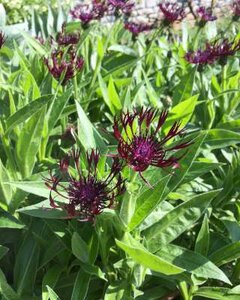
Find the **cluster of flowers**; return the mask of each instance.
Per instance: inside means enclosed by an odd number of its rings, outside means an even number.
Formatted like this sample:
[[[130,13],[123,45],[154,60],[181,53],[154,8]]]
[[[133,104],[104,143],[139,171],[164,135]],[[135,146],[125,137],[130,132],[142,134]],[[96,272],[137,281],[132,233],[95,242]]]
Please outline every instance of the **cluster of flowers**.
[[[150,166],[161,168],[170,167],[174,169],[179,167],[179,161],[182,156],[176,156],[175,151],[188,147],[192,142],[179,142],[169,146],[169,141],[183,133],[180,122],[175,122],[165,136],[161,139],[157,137],[168,116],[168,112],[164,111],[158,116],[158,110],[154,109],[146,109],[142,108],[140,111],[134,110],[132,113],[128,112],[122,112],[119,118],[115,118],[113,128],[114,135],[118,143],[117,154],[110,155],[113,160],[112,166],[105,178],[99,178],[98,169],[98,165],[100,158],[100,153],[96,150],[86,153],[87,161],[87,167],[84,171],[81,165],[80,152],[75,150],[60,161],[58,169],[55,174],[50,173],[50,178],[45,178],[45,183],[50,190],[50,205],[54,208],[62,208],[67,212],[68,218],[76,217],[80,220],[85,221],[93,220],[95,216],[101,213],[104,208],[109,208],[113,207],[117,196],[121,195],[125,190],[125,181],[121,174],[121,170],[126,166],[128,166],[140,174],[144,181],[149,184],[141,174]],[[56,196],[65,199],[65,204],[61,204],[53,198]],[[71,161],[74,161],[74,168],[71,167]],[[152,127],[156,120],[155,128]]]
[[[83,69],[84,62],[83,58],[77,55],[77,51],[75,46],[76,46],[80,39],[80,35],[78,33],[66,34],[66,27],[65,22],[62,27],[62,31],[58,33],[56,39],[51,38],[51,45],[54,45],[54,49],[51,54],[51,58],[44,58],[44,62],[50,72],[54,78],[58,80],[64,85],[66,84],[68,80],[72,79],[75,75]]]
[[[230,56],[234,55],[236,52],[240,50],[240,40],[230,42],[227,38],[222,41],[216,41],[212,43],[206,43],[205,49],[203,50],[200,49],[196,51],[190,51],[185,55],[185,59],[190,63],[199,65],[203,65],[212,64],[216,61],[223,65],[226,64],[227,57]]]

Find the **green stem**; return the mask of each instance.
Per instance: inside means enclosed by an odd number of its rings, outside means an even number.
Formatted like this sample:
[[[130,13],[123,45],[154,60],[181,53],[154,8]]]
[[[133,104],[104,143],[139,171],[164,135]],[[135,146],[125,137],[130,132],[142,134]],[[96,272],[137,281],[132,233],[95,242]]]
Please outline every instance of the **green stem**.
[[[191,300],[191,297],[189,296],[187,283],[184,281],[183,281],[179,283],[179,288],[181,293],[184,300]]]

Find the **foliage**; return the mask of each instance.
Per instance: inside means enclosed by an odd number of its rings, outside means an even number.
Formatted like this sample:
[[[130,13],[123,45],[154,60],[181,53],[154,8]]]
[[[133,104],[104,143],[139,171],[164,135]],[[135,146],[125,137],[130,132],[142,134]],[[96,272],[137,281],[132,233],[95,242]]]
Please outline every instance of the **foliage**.
[[[0,294],[2,300],[53,299],[102,299],[106,300],[117,299],[166,299],[170,297],[181,299],[240,299],[240,205],[239,198],[240,144],[239,67],[239,52],[228,58],[225,66],[218,63],[207,65],[199,72],[199,67],[188,63],[183,57],[188,50],[195,50],[204,46],[206,39],[222,39],[224,30],[228,32],[229,40],[238,39],[239,23],[222,20],[221,28],[210,22],[199,29],[183,21],[181,30],[175,31],[169,26],[134,37],[124,29],[123,21],[119,19],[111,26],[96,22],[84,29],[78,21],[68,23],[65,29],[68,34],[80,33],[80,39],[75,46],[77,52],[84,60],[84,68],[63,85],[62,78],[55,79],[44,64],[44,58],[50,56],[56,43],[47,39],[43,44],[25,32],[21,32],[20,41],[8,37],[0,51],[0,139]],[[180,121],[186,132],[179,139],[192,144],[185,149],[178,149],[179,163],[172,168],[158,168],[151,166],[141,174],[126,165],[121,172],[126,184],[126,192],[119,196],[113,208],[106,208],[91,221],[80,223],[77,215],[71,218],[63,208],[53,206],[49,199],[49,190],[44,183],[44,178],[50,178],[49,169],[55,174],[59,167],[58,162],[75,146],[83,153],[96,147],[101,153],[97,171],[99,178],[104,178],[111,168],[112,158],[117,152],[117,142],[113,135],[114,117],[119,117],[122,111],[132,110],[143,106],[161,110],[168,109],[169,115],[157,137],[166,136],[175,121]],[[87,171],[88,157],[83,155],[81,162],[84,175]],[[52,37],[56,41],[58,36],[52,27]],[[51,28],[51,18],[49,17],[45,27]],[[63,203],[59,196],[55,201]]]

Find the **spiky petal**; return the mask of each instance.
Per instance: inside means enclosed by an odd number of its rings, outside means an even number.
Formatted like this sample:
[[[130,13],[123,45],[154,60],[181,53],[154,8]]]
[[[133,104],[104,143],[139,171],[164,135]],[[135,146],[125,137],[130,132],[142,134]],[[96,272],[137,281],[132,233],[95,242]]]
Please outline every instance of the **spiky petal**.
[[[159,7],[164,16],[165,23],[168,24],[172,23],[176,21],[181,21],[185,16],[184,8],[177,3],[176,3],[169,2],[159,3]]]
[[[149,166],[153,166],[162,168],[169,167],[175,167],[178,163],[180,157],[175,156],[174,152],[177,150],[188,147],[191,143],[180,143],[171,147],[167,147],[166,144],[175,137],[181,135],[184,129],[180,129],[181,125],[179,122],[175,122],[166,135],[162,138],[158,138],[158,134],[167,118],[168,114],[165,110],[158,117],[158,110],[154,109],[144,109],[143,107],[139,113],[136,109],[131,114],[130,112],[122,113],[119,118],[116,118],[113,126],[114,135],[118,142],[118,154],[126,163],[129,166],[135,171],[140,173],[146,170]],[[155,128],[152,126],[156,120]]]
[[[50,194],[49,198],[52,208],[62,208],[66,211],[69,218],[77,217],[80,221],[88,221],[92,220],[106,208],[110,208],[112,207],[117,196],[123,193],[125,189],[124,182],[120,173],[122,166],[118,158],[114,158],[112,166],[105,179],[99,179],[98,176],[97,167],[100,159],[99,152],[95,150],[87,153],[87,170],[82,170],[80,162],[80,151],[73,150],[68,156],[60,161],[59,167],[55,173],[59,175],[54,175],[50,171],[50,178],[45,178],[45,184],[50,190]],[[54,195],[65,200],[66,204],[60,203],[54,199]],[[74,164],[75,171],[73,176],[73,174],[69,167],[71,160]]]

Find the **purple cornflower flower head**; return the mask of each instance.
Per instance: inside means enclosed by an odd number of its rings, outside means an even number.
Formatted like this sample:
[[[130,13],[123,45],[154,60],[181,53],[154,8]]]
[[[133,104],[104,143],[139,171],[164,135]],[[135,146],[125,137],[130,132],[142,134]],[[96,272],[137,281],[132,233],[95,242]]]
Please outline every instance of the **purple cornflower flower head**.
[[[178,162],[181,158],[174,155],[173,152],[180,149],[188,147],[191,144],[188,142],[182,143],[172,146],[166,146],[166,142],[183,133],[183,129],[180,129],[181,123],[176,121],[166,135],[161,139],[157,137],[160,130],[167,118],[169,112],[163,111],[158,118],[158,110],[150,108],[151,109],[144,109],[143,107],[139,113],[135,110],[131,113],[122,113],[119,119],[116,118],[113,126],[114,135],[118,142],[118,154],[132,169],[140,174],[150,166],[153,166],[161,168],[170,167],[175,168],[179,166]],[[155,119],[157,119],[156,126],[154,129],[152,125]]]
[[[66,31],[66,23],[63,23],[62,27],[62,31],[58,33],[56,40],[59,46],[63,46],[74,45],[78,43],[80,39],[80,37],[79,33],[75,33],[67,34]]]
[[[5,34],[1,31],[0,32],[0,50],[2,48],[6,40],[6,38]]]
[[[120,11],[125,14],[127,15],[131,14],[132,11],[135,5],[135,3],[133,1],[129,0],[108,0],[108,4],[110,7],[110,9],[114,10],[114,13],[118,16]]]
[[[67,81],[73,78],[78,72],[82,70],[84,63],[84,61],[82,57],[78,57],[74,51],[70,51],[67,53],[62,52],[64,51],[59,50],[55,50],[51,55],[51,59],[44,58],[44,62],[48,68],[49,71],[55,79],[60,80],[62,79],[62,84],[65,85]]]
[[[87,25],[92,21],[101,19],[104,15],[107,9],[106,5],[102,2],[95,0],[94,0],[91,5],[85,4],[79,4],[74,7],[70,12],[71,16],[76,19],[79,19],[82,23],[82,24],[86,26]]]
[[[233,56],[236,52],[240,50],[240,40],[231,42],[227,39],[222,40],[224,41],[217,41],[211,44],[207,44],[207,48],[209,48],[216,60],[219,60],[220,64],[226,64],[226,59],[227,61],[228,56]]]
[[[235,0],[234,2],[233,0],[232,6],[234,17],[234,19],[238,20],[240,17],[240,0]]]
[[[212,52],[211,49],[207,48],[204,50],[200,50],[200,49],[194,52],[195,51],[190,51],[185,54],[185,58],[188,62],[192,64],[203,65],[210,64],[214,63],[215,59],[215,57]]]
[[[167,25],[176,21],[181,21],[185,16],[184,8],[176,3],[168,2],[164,2],[166,3],[160,3],[159,6],[160,10],[161,10],[164,16],[165,22]]]
[[[112,166],[106,178],[102,179],[99,179],[97,168],[100,157],[98,151],[94,150],[87,153],[87,170],[82,170],[80,166],[80,151],[73,150],[68,156],[60,161],[59,167],[55,176],[50,171],[50,178],[44,178],[46,186],[50,189],[50,194],[49,198],[51,207],[56,208],[61,208],[67,211],[68,218],[78,217],[80,221],[89,221],[94,220],[94,217],[102,212],[106,208],[111,208],[113,205],[116,198],[125,191],[125,185],[120,173],[122,166],[118,158],[114,158]],[[64,203],[60,204],[55,200],[54,196],[64,199]],[[74,168],[69,168],[71,161],[74,163]]]
[[[210,8],[206,8],[202,6],[198,8],[197,13],[200,20],[200,25],[204,26],[207,22],[212,21],[214,21],[218,18],[212,14],[212,9]]]
[[[147,24],[142,23],[138,23],[129,22],[125,23],[124,27],[129,31],[135,36],[136,36],[140,33],[146,31],[148,31],[152,29],[152,26]]]

